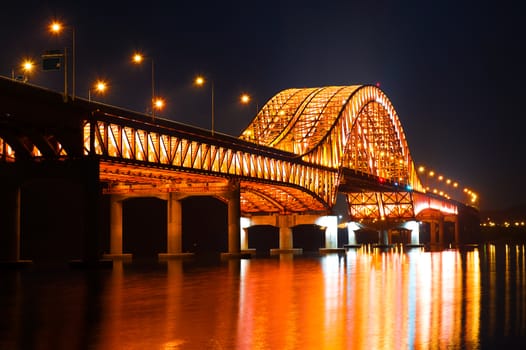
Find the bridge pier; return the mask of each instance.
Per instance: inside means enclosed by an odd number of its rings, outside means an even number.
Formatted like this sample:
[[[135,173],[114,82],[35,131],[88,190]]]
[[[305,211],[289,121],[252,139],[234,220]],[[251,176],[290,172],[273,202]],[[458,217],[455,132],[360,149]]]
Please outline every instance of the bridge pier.
[[[179,195],[170,192],[166,197],[167,205],[167,253],[158,253],[158,258],[162,260],[192,256],[194,253],[182,253],[182,206]]]
[[[0,197],[2,200],[1,206],[3,215],[0,220],[0,266],[4,265],[15,266],[31,263],[31,260],[20,260],[20,246],[21,192],[20,186],[13,184],[2,185],[0,189]]]
[[[227,202],[228,210],[228,252],[220,254],[222,258],[238,258],[242,256],[241,251],[241,216],[240,185],[239,181],[234,180],[230,181],[229,186],[231,189],[228,194],[228,204]]]

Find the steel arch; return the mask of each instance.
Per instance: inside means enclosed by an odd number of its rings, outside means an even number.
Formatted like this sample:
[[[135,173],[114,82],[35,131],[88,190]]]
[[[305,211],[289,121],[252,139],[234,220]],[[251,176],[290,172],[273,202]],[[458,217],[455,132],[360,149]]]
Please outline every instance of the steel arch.
[[[303,161],[339,171],[344,168],[348,168],[404,185],[408,185],[415,189],[423,191],[398,115],[386,95],[378,87],[370,85],[355,85],[283,90],[269,100],[241,135],[242,139],[296,154]],[[331,194],[332,198],[329,202],[333,203],[339,184],[335,185]]]

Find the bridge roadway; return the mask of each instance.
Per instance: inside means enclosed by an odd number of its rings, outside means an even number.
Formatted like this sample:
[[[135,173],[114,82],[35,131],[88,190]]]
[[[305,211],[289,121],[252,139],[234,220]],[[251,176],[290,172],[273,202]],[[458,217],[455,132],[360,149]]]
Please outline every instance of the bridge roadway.
[[[245,229],[251,225],[268,224],[280,227],[280,247],[276,251],[297,252],[292,246],[292,226],[305,223],[314,223],[326,228],[326,248],[337,248],[337,219],[331,213],[338,192],[346,193],[350,213],[355,222],[349,225],[349,243],[353,243],[353,232],[366,225],[382,232],[381,243],[389,243],[388,225],[412,230],[411,243],[418,243],[417,214],[433,223],[432,237],[438,244],[442,240],[444,219],[456,222],[455,240],[458,241],[457,203],[414,191],[417,182],[408,183],[411,175],[401,182],[344,165],[317,161],[320,157],[298,154],[274,145],[267,147],[254,133],[237,138],[159,118],[78,98],[64,102],[62,94],[7,79],[0,79],[0,162],[5,213],[8,218],[2,227],[4,247],[0,253],[0,261],[20,261],[20,244],[21,192],[25,183],[44,178],[74,179],[81,189],[75,196],[84,203],[83,251],[81,258],[85,261],[97,261],[101,254],[97,237],[100,195],[111,196],[110,252],[107,257],[125,256],[122,250],[122,202],[131,197],[156,197],[167,201],[167,252],[160,255],[167,257],[181,255],[181,198],[198,195],[215,196],[228,204],[228,256],[237,256],[249,247]],[[259,114],[268,112],[272,99]],[[256,130],[253,125],[246,130]]]

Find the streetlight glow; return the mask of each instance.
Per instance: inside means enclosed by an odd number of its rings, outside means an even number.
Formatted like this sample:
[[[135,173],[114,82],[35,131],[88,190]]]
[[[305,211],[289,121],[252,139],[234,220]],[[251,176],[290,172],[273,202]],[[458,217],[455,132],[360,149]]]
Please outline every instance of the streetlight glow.
[[[132,58],[133,62],[137,64],[140,64],[143,60],[144,59],[143,55],[139,53],[135,53]]]
[[[106,91],[108,87],[107,83],[105,81],[101,80],[97,80],[93,86],[93,87],[88,90],[88,101],[90,101],[92,100],[91,95],[92,90],[97,93],[100,94],[104,94]]]
[[[160,110],[164,107],[165,103],[163,99],[159,98],[156,98],[153,102],[153,104],[154,108]]]
[[[246,104],[248,104],[251,100],[250,96],[247,94],[245,93],[241,95],[240,99],[241,103]]]
[[[53,21],[50,25],[49,27],[51,32],[58,34],[63,28],[63,26],[60,22],[56,21]]]
[[[25,72],[29,73],[30,72],[34,69],[34,62],[32,60],[26,59],[22,64],[22,68]]]
[[[204,85],[205,81],[205,79],[201,76],[197,76],[194,81],[196,85],[200,86]]]

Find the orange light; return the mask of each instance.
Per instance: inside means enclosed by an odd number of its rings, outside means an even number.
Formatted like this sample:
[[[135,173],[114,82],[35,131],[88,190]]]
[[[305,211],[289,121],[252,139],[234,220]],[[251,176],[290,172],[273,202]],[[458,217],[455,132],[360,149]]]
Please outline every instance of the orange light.
[[[100,80],[96,82],[95,86],[95,90],[101,93],[105,92],[107,88],[107,83],[101,80]]]
[[[242,94],[240,98],[241,103],[246,104],[248,104],[249,103],[251,99],[249,95],[247,94]]]
[[[140,64],[143,60],[144,59],[143,55],[139,53],[135,53],[132,58],[134,63]]]
[[[59,22],[57,21],[53,21],[50,25],[49,27],[50,31],[57,34],[61,32],[63,28],[63,25]]]
[[[34,69],[34,62],[28,59],[22,63],[22,68],[24,71],[29,73],[30,72]]]
[[[194,81],[196,85],[200,86],[204,85],[205,81],[205,79],[201,76],[197,76]]]
[[[165,107],[165,102],[164,100],[160,98],[155,98],[153,102],[153,107],[158,110],[160,110]]]

